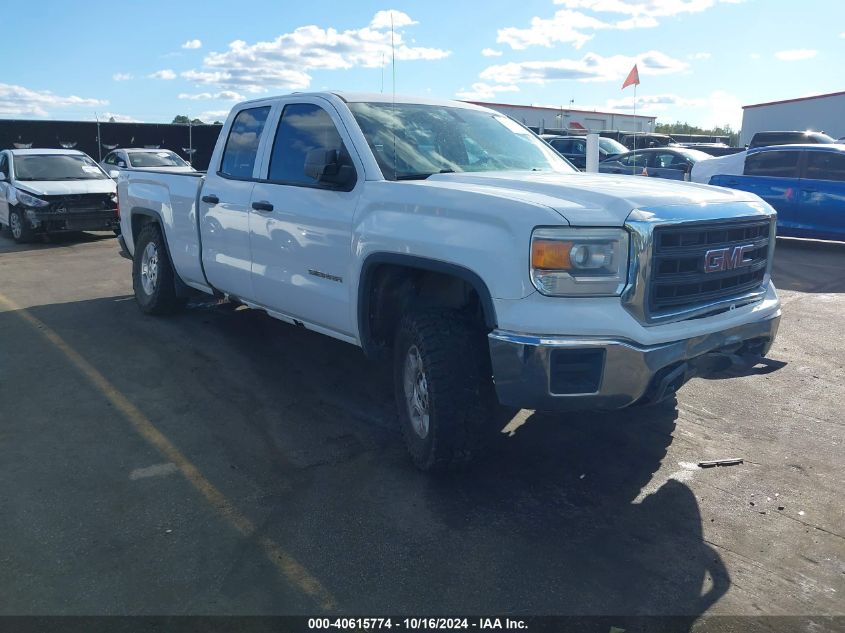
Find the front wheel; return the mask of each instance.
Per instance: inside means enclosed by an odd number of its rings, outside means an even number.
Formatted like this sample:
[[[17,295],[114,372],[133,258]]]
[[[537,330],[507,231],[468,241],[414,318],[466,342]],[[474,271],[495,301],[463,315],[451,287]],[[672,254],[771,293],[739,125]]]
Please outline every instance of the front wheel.
[[[26,243],[31,241],[34,233],[32,229],[21,210],[16,208],[10,208],[9,213],[9,226],[11,235],[16,243]]]
[[[407,448],[416,466],[425,471],[440,471],[459,467],[467,463],[479,452],[493,415],[493,386],[484,332],[458,311],[433,309],[407,315],[397,331],[394,348],[394,385],[401,429]]]
[[[133,287],[137,303],[144,313],[157,315],[173,313],[181,307],[183,302],[175,293],[175,276],[159,226],[153,222],[144,226],[138,236],[133,261]]]

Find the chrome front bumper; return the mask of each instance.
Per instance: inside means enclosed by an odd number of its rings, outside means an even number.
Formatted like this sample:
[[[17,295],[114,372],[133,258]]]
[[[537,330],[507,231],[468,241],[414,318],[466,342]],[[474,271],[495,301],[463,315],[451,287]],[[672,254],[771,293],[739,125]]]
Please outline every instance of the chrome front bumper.
[[[641,402],[656,402],[668,397],[720,354],[765,356],[775,339],[780,319],[780,309],[775,315],[726,330],[653,346],[643,346],[621,339],[529,336],[497,330],[489,334],[489,345],[497,396],[502,405],[537,410],[617,409]],[[551,362],[556,350],[589,351],[576,360],[588,358],[591,363],[601,363],[594,385],[588,393],[554,393],[560,390],[560,364]]]

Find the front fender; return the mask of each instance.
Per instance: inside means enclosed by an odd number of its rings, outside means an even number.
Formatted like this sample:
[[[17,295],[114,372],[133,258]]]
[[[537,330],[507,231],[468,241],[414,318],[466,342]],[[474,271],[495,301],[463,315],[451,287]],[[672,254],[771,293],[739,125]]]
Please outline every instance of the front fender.
[[[485,295],[491,299],[520,299],[535,292],[529,276],[530,238],[534,226],[566,225],[566,221],[551,208],[531,202],[516,201],[484,191],[483,187],[446,188],[442,186],[421,186],[416,183],[381,181],[368,183],[354,218],[352,268],[349,275],[352,285],[351,305],[358,305],[362,281],[366,276],[366,267],[377,261],[401,258],[410,265],[416,258],[422,267],[441,272],[453,271],[474,286],[481,297]],[[491,303],[485,310],[485,319],[495,324],[495,314]],[[351,316],[360,324],[361,317],[357,312]]]

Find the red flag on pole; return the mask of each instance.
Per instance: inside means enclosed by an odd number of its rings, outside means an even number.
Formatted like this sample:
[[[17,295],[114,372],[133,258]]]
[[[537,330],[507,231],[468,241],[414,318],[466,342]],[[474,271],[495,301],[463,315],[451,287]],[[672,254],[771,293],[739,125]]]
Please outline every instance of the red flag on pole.
[[[639,85],[640,83],[638,72],[637,65],[635,64],[632,69],[629,73],[622,86],[622,90],[631,85]]]

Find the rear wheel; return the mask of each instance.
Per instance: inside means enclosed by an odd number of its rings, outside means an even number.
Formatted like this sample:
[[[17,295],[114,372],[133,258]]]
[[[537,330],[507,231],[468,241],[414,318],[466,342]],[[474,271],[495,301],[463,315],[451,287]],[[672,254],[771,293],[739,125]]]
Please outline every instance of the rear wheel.
[[[480,450],[494,412],[492,382],[484,333],[458,311],[433,309],[407,315],[398,329],[394,347],[394,385],[401,429],[408,450],[416,466],[425,471],[439,471],[460,467],[473,459]]]
[[[143,312],[157,315],[173,313],[185,303],[175,293],[175,276],[159,226],[153,222],[143,226],[137,239],[133,261],[133,286],[137,303]]]
[[[26,243],[31,241],[34,232],[20,209],[14,208],[10,208],[9,213],[9,224],[10,232],[16,243]]]

